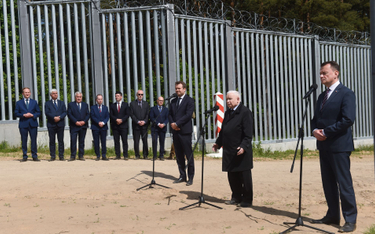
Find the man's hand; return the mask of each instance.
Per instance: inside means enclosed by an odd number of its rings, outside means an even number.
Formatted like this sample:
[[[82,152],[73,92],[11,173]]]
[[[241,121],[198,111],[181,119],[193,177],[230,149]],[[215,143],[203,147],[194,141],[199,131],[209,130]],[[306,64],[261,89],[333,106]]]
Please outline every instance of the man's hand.
[[[212,147],[212,150],[215,152],[217,152],[218,148],[218,146],[215,142]]]
[[[240,155],[244,153],[245,151],[243,148],[239,147],[237,149],[237,155]]]
[[[323,134],[323,129],[317,129],[313,131],[313,134],[315,138],[319,141],[324,141],[328,138]]]
[[[122,119],[116,119],[116,124],[119,125],[123,122]]]
[[[139,126],[141,126],[145,125],[145,121],[142,120],[138,122]]]
[[[23,115],[25,118],[32,118],[34,115],[30,113],[27,113]]]
[[[162,129],[163,127],[164,129],[165,124],[163,123],[161,123],[157,126]]]
[[[175,124],[177,123],[171,123],[172,130],[173,128],[175,131],[179,131],[181,129]]]
[[[54,116],[54,122],[59,122],[60,120],[60,116],[56,116],[55,118]]]
[[[101,128],[102,126],[103,128],[104,124],[103,122],[99,122],[98,124]]]

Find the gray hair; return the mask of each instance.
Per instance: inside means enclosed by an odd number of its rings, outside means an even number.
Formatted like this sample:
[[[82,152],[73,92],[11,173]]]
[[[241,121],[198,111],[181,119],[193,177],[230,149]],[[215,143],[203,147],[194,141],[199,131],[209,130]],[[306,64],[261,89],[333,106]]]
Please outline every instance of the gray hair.
[[[58,90],[56,89],[51,89],[50,92],[51,95],[52,93],[53,92],[57,92],[58,94]]]
[[[78,96],[76,95],[81,94],[81,95],[83,94],[79,91],[76,91],[74,96]]]
[[[241,102],[241,97],[239,92],[235,90],[231,90],[227,92],[227,96],[229,94],[233,94],[238,97]]]

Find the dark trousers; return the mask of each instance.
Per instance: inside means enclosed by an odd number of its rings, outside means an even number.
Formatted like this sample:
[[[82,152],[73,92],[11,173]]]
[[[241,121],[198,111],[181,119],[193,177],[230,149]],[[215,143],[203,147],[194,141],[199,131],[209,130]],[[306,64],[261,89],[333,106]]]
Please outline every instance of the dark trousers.
[[[245,170],[247,171],[232,172],[228,172],[228,179],[232,193],[232,199],[236,200],[238,202],[246,202],[252,204],[253,200],[253,187],[251,170]]]
[[[22,144],[23,158],[27,159],[27,144],[28,136],[30,133],[32,158],[37,158],[37,127],[30,127],[30,126],[27,128],[19,128],[20,133],[21,137]]]
[[[141,128],[133,128],[134,147],[135,155],[136,157],[140,157],[139,146],[139,142],[141,137],[142,138],[143,148],[143,154],[144,158],[147,158],[148,156],[148,149],[147,136],[148,138],[147,131],[148,127],[145,127]]]
[[[341,201],[341,207],[344,218],[346,222],[356,223],[357,213],[356,201],[354,192],[352,179],[350,171],[350,158],[351,152],[334,152],[320,151],[320,158],[321,174],[324,192],[328,206],[328,210],[326,216],[335,220],[340,220],[340,199]]]
[[[164,146],[165,144],[165,138],[166,132],[160,129],[152,129],[152,141],[153,157],[156,158],[157,158],[157,151],[158,137],[159,139],[159,146],[160,144],[159,156],[160,158],[164,158],[164,154],[165,150]]]
[[[128,140],[127,142],[128,136],[128,129],[126,128],[122,129],[118,128],[112,128],[112,131],[114,142],[116,157],[116,158],[120,158],[121,157],[120,142],[120,136],[122,141],[123,154],[124,158],[128,158]]]
[[[180,178],[186,179],[186,172],[185,157],[186,155],[187,163],[188,179],[193,180],[195,172],[194,163],[194,157],[192,153],[192,136],[191,134],[185,135],[177,134],[173,134],[173,141],[175,149],[176,156],[176,160],[177,162],[180,175]]]
[[[56,136],[57,134],[58,144],[59,159],[64,159],[64,126],[54,126],[52,127],[48,127],[49,140],[49,144],[51,160],[56,158],[56,146],[55,148],[56,140]]]
[[[95,153],[98,159],[99,157],[100,159],[100,142],[101,144],[102,149],[101,151],[102,155],[102,159],[105,159],[106,157],[106,140],[107,130],[92,130],[92,132],[94,143],[94,147]]]
[[[76,158],[77,150],[77,139],[78,137],[79,145],[79,149],[78,154],[79,158],[83,158],[84,153],[85,139],[87,128],[81,128],[81,129],[73,131],[70,131],[71,139],[70,143],[71,147],[71,159],[75,159]]]

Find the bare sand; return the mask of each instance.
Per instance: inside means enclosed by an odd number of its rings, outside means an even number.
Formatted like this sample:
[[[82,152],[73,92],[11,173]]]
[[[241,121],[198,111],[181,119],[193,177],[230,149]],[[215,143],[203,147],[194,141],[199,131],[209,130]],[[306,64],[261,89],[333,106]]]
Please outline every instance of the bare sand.
[[[201,159],[196,159],[196,173],[194,184],[188,188],[185,184],[172,184],[179,174],[175,160],[155,161],[155,182],[171,188],[156,186],[136,191],[136,189],[150,183],[152,178],[152,161],[148,160],[95,161],[89,158],[85,161],[63,162],[58,161],[24,162],[8,157],[0,157],[0,233],[8,234],[25,233],[96,233],[145,233],[278,233],[288,228],[283,222],[295,222],[298,215],[299,163],[297,159],[294,172],[290,174],[291,160],[255,160],[253,172],[254,194],[253,208],[240,208],[224,204],[231,194],[226,175],[221,169],[221,159],[205,159],[204,182],[203,190],[205,201],[223,208],[219,209],[204,203],[182,210],[178,208],[197,202],[201,192],[202,163]],[[359,213],[356,233],[362,233],[375,223],[375,206],[374,159],[372,155],[352,156],[352,173]],[[327,208],[323,194],[318,158],[304,159],[303,170],[302,214],[305,225],[310,220],[324,217]],[[339,226],[325,225],[311,225],[332,232],[337,232]],[[320,233],[306,227],[298,227],[293,233]],[[342,218],[341,225],[345,222]]]

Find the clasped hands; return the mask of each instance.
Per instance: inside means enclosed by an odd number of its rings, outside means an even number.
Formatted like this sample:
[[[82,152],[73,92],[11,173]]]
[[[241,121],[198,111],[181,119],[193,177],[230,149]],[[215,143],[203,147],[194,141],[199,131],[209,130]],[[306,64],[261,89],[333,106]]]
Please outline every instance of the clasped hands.
[[[34,117],[34,115],[30,113],[27,113],[22,116],[26,118],[30,118]]]
[[[313,132],[314,137],[319,141],[324,141],[328,138],[324,135],[323,130],[323,129],[315,129]]]
[[[171,126],[173,130],[178,131],[181,129],[178,127],[176,123],[171,123]]]

